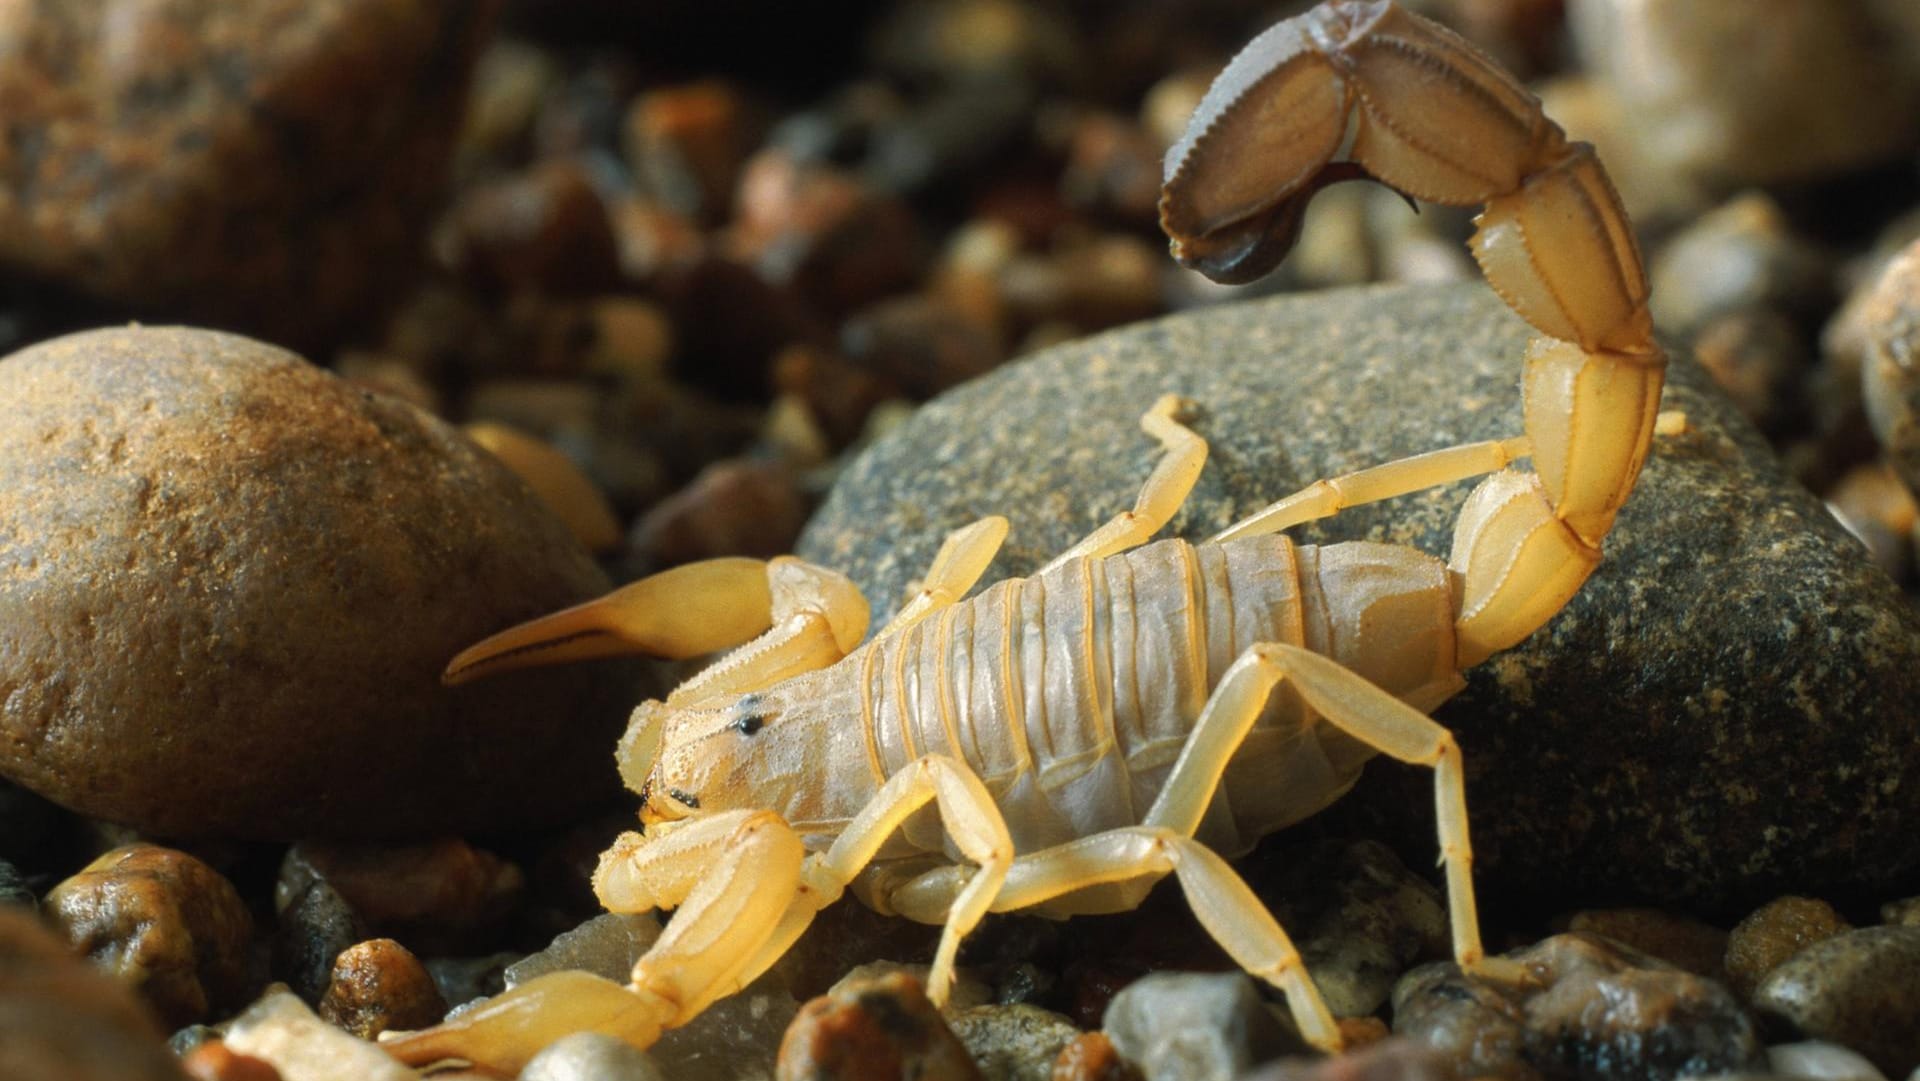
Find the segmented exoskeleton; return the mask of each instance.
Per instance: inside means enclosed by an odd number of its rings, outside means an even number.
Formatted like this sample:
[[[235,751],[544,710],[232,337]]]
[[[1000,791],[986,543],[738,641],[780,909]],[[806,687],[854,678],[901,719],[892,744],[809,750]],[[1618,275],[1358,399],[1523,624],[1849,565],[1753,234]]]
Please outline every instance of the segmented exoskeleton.
[[[452,1022],[389,1045],[411,1063],[453,1056],[510,1069],[560,1033],[595,1028],[644,1045],[766,969],[848,887],[879,910],[945,925],[928,992],[943,1001],[959,941],[987,911],[1101,912],[1132,906],[1150,883],[1174,873],[1201,922],[1248,971],[1282,988],[1306,1038],[1333,1049],[1341,1037],[1285,933],[1222,858],[1339,797],[1374,753],[1432,766],[1456,960],[1486,978],[1518,978],[1514,965],[1484,956],[1476,926],[1460,749],[1425,712],[1461,687],[1460,671],[1523,639],[1558,612],[1584,581],[1652,443],[1665,360],[1650,334],[1644,273],[1626,218],[1590,147],[1568,140],[1514,79],[1454,35],[1385,1],[1335,0],[1265,32],[1223,70],[1168,160],[1161,216],[1179,259],[1223,280],[1257,276],[1285,256],[1311,195],[1336,180],[1371,178],[1429,202],[1486,205],[1471,247],[1494,289],[1540,332],[1524,365],[1525,435],[1445,449],[1312,484],[1200,544],[1146,541],[1172,517],[1203,468],[1207,448],[1171,395],[1154,404],[1141,423],[1166,449],[1135,504],[1028,579],[1001,582],[964,601],[1007,533],[1004,519],[988,518],[949,535],[916,597],[864,646],[868,607],[845,577],[795,560],[717,560],[667,571],[584,606],[501,633],[455,659],[450,679],[523,664],[636,650],[683,658],[745,643],[661,701],[641,704],[616,755],[627,782],[642,795],[644,832],[627,833],[602,857],[595,888],[611,910],[680,909],[624,986],[578,972],[543,976]],[[1410,548],[1368,543],[1297,547],[1277,531],[1354,505],[1490,472],[1463,507],[1448,562]]]

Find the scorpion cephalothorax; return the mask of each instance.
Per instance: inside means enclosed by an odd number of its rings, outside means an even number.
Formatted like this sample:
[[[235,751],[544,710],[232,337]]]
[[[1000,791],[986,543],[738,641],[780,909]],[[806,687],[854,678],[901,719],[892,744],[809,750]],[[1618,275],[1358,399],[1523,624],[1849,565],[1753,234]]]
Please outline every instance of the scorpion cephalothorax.
[[[408,1062],[461,1058],[511,1070],[558,1034],[592,1028],[644,1045],[761,973],[848,887],[878,909],[945,926],[927,990],[943,1001],[960,939],[988,912],[1035,908],[1057,915],[1127,908],[1157,879],[1175,874],[1201,922],[1245,969],[1282,989],[1306,1038],[1336,1048],[1341,1035],[1283,930],[1221,857],[1339,797],[1374,753],[1433,767],[1456,960],[1488,978],[1518,978],[1511,964],[1484,957],[1476,921],[1461,756],[1450,732],[1423,714],[1462,686],[1459,671],[1525,638],[1559,611],[1585,580],[1651,446],[1665,361],[1650,332],[1644,271],[1625,215],[1589,145],[1569,141],[1522,86],[1458,37],[1385,1],[1335,0],[1262,33],[1223,70],[1168,159],[1161,214],[1178,259],[1217,278],[1240,281],[1271,269],[1291,248],[1310,197],[1331,182],[1371,177],[1419,200],[1484,207],[1471,248],[1493,288],[1542,334],[1525,357],[1525,434],[1433,452],[1312,484],[1200,544],[1146,541],[1173,516],[1202,470],[1208,448],[1169,395],[1141,421],[1166,450],[1134,504],[1029,578],[1001,582],[964,601],[1007,533],[1004,519],[988,518],[950,534],[910,603],[864,645],[868,606],[845,577],[795,560],[717,560],[667,571],[581,607],[501,633],[453,661],[452,680],[522,664],[638,650],[675,658],[740,646],[660,702],[642,704],[616,754],[625,780],[643,795],[643,832],[627,833],[603,856],[594,885],[609,910],[680,909],[624,985],[576,972],[542,976],[447,1024],[388,1044]],[[1487,473],[1461,511],[1450,561],[1382,543],[1296,546],[1277,532],[1351,506]]]

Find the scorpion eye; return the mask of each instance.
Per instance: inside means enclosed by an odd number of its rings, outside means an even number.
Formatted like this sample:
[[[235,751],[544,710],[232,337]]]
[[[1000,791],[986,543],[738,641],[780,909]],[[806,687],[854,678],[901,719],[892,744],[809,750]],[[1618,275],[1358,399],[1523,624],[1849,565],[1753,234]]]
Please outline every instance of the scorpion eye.
[[[764,727],[769,719],[768,715],[757,713],[748,713],[741,716],[733,722],[733,727],[744,736],[752,736]]]

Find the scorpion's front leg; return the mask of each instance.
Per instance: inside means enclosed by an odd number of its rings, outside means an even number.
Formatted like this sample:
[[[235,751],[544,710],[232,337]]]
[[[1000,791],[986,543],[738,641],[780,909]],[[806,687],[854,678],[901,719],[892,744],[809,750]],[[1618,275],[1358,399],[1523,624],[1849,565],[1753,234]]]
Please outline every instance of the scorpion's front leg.
[[[595,878],[596,893],[612,912],[640,912],[656,907],[682,907],[652,948],[638,961],[626,986],[582,972],[559,972],[533,979],[440,1026],[390,1039],[383,1045],[400,1060],[418,1066],[453,1058],[512,1073],[550,1042],[570,1033],[593,1030],[644,1048],[665,1028],[684,1023],[716,998],[738,989],[783,952],[822,903],[802,885],[803,843],[773,812],[737,811],[684,821],[652,838],[627,833],[604,855]]]
[[[850,652],[865,635],[870,611],[858,588],[841,574],[788,556],[766,561],[733,557],[702,561],[655,574],[589,602],[509,628],[465,650],[451,661],[442,678],[451,685],[513,668],[628,654],[686,659],[746,644],[677,688],[669,703],[764,687],[789,676],[826,667]]]
[[[1141,417],[1141,428],[1161,443],[1165,453],[1145,481],[1132,509],[1119,513],[1035,573],[1040,575],[1079,558],[1095,559],[1113,555],[1141,545],[1167,524],[1187,499],[1204,468],[1208,453],[1208,442],[1181,422],[1178,415],[1193,406],[1179,395],[1165,394]]]

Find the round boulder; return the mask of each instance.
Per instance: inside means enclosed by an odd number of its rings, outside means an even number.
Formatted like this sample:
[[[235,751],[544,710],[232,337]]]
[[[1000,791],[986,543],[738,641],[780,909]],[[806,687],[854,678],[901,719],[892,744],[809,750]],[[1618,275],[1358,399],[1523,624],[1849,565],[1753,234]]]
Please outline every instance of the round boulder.
[[[540,826],[619,791],[610,753],[631,697],[631,669],[601,665],[518,673],[456,689],[442,688],[438,673],[457,650],[508,625],[592,597],[609,586],[600,571],[518,478],[451,428],[401,401],[356,389],[286,351],[238,336],[196,329],[134,327],[87,332],[40,344],[0,361],[0,774],[74,809],[164,836],[383,837]]]
[[[1920,745],[1920,615],[1812,495],[1788,479],[1764,443],[1695,362],[1674,356],[1663,407],[1688,413],[1689,432],[1660,439],[1605,545],[1604,561],[1568,606],[1528,640],[1468,672],[1468,689],[1436,711],[1465,749],[1476,872],[1485,904],[1557,907],[1629,899],[1734,910],[1786,892],[1882,891],[1920,869]],[[1199,540],[1314,480],[1459,443],[1521,434],[1521,361],[1533,332],[1480,283],[1332,291],[1222,307],[1140,324],[1048,351],[948,393],[875,445],[845,473],[799,543],[802,556],[846,572],[869,593],[875,627],[883,626],[950,530],[985,514],[1007,514],[1012,533],[985,581],[1030,572],[1131,504],[1161,452],[1138,419],[1162,392],[1181,392],[1201,405],[1194,426],[1213,448],[1204,473],[1168,533]],[[1408,544],[1445,557],[1469,483],[1351,509],[1296,533],[1307,544],[1359,539]],[[1375,761],[1353,793],[1331,809],[1391,832],[1411,865],[1434,858],[1432,773]]]

